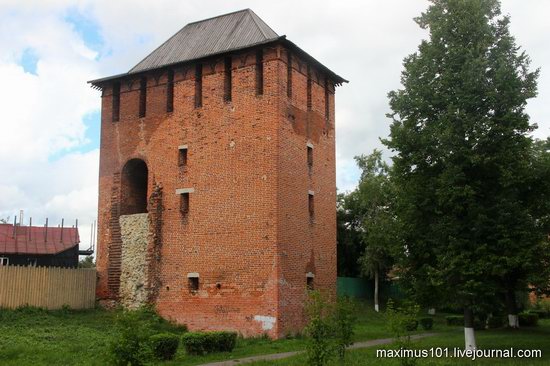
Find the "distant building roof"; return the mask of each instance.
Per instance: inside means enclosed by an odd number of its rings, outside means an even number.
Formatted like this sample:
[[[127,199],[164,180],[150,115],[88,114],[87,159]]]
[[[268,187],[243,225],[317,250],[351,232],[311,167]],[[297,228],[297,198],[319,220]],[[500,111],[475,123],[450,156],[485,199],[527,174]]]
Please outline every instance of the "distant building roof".
[[[134,74],[207,57],[278,41],[282,41],[319,66],[331,75],[337,84],[347,81],[331,71],[291,42],[286,40],[285,36],[280,36],[274,31],[250,9],[245,9],[196,22],[189,23],[152,52],[126,73],[90,81],[91,84],[96,85],[105,81],[123,77],[127,75]]]
[[[46,228],[42,226],[36,227],[32,226],[16,226],[16,231],[14,232],[14,224],[0,224],[0,256],[3,254],[31,254],[35,255],[56,254],[64,251],[78,245],[80,241],[79,237],[78,228],[70,228],[50,227]]]

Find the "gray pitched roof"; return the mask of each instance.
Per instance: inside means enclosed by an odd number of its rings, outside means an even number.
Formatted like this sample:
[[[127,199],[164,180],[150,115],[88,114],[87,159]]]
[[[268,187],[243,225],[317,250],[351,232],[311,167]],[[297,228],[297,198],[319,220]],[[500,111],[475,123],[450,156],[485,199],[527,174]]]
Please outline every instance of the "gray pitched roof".
[[[338,84],[348,81],[333,72],[289,40],[284,36],[280,36],[274,31],[250,9],[246,9],[231,13],[188,24],[161,45],[126,73],[111,76],[89,81],[93,87],[101,89],[104,82],[122,78],[128,75],[152,70],[179,63],[186,62],[206,57],[247,48],[278,41],[284,44],[309,62],[313,63],[330,76]]]
[[[273,30],[250,9],[243,10],[188,24],[141,61],[128,72],[135,73],[157,68],[181,62],[188,61],[268,42],[278,39],[280,37]]]

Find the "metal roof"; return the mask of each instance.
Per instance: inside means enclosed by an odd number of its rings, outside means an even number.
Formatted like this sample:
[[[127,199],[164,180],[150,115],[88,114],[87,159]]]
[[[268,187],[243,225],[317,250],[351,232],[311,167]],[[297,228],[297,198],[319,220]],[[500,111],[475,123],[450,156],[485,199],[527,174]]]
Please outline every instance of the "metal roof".
[[[4,254],[34,254],[39,255],[56,254],[78,245],[80,241],[79,237],[78,228],[43,227],[27,226],[15,226],[12,224],[0,224],[0,256]]]
[[[201,58],[275,40],[280,37],[250,9],[243,10],[188,24],[170,38],[131,69],[128,73],[134,73],[154,69],[168,65]]]
[[[292,48],[317,65],[331,76],[338,85],[347,81],[327,68],[293,43],[287,40],[285,36],[280,36],[272,29],[250,9],[246,9],[195,22],[189,23],[157,48],[126,73],[89,81],[94,87],[102,88],[100,84],[106,81],[122,78],[127,75],[134,74],[212,56],[274,42],[280,41]]]

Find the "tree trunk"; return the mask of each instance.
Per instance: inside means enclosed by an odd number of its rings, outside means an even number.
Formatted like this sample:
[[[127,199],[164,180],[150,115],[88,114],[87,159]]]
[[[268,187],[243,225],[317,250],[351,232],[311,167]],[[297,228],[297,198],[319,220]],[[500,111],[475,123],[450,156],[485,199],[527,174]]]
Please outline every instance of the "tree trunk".
[[[374,298],[374,308],[376,312],[379,312],[379,303],[378,299],[379,293],[379,273],[377,268],[375,271],[375,279]]]
[[[515,292],[513,288],[508,288],[506,294],[506,301],[508,313],[508,323],[509,327],[515,329],[519,328],[518,312],[516,299]]]
[[[476,344],[474,326],[474,317],[472,309],[469,307],[464,307],[464,323],[465,345],[465,349],[468,350],[470,349],[475,350],[476,348]]]

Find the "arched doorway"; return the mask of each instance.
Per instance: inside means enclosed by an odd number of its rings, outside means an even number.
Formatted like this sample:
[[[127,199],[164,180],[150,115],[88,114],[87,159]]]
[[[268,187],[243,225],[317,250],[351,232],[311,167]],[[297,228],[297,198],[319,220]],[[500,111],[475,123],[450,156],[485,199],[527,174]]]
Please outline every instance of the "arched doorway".
[[[128,215],[148,212],[147,211],[147,199],[148,177],[148,169],[146,163],[140,159],[131,159],[123,166],[121,177],[121,200],[120,215]]]

